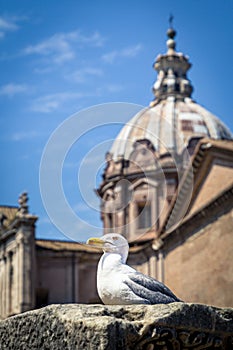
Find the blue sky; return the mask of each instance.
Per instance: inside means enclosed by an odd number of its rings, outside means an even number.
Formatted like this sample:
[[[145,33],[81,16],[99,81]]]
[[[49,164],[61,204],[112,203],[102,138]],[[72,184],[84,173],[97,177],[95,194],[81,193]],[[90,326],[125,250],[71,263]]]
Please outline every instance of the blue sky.
[[[37,226],[37,238],[65,238],[48,217],[41,198],[39,182],[39,173],[41,158],[47,142],[55,129],[72,115],[92,106],[112,102],[120,102],[147,106],[153,98],[151,90],[156,74],[152,67],[155,58],[158,54],[166,52],[166,33],[170,13],[174,14],[174,26],[177,31],[177,50],[188,55],[193,65],[189,73],[194,89],[193,98],[199,103],[219,117],[229,128],[233,130],[232,108],[233,54],[233,4],[232,0],[218,1],[201,0],[177,1],[74,1],[70,0],[58,1],[0,0],[0,54],[1,76],[0,82],[1,128],[0,140],[1,144],[1,204],[16,205],[18,196],[24,190],[28,191],[30,199],[30,211],[40,217]],[[118,119],[109,113],[109,124],[88,132],[84,137],[73,144],[66,157],[62,174],[62,184],[68,203],[83,221],[90,223],[90,231],[102,230],[93,190],[98,184],[101,170],[95,171],[95,176],[90,180],[87,175],[92,173],[91,169],[102,168],[104,159],[104,150],[110,147],[111,140],[116,136],[122,124],[110,124]],[[96,160],[87,171],[81,172],[82,180],[78,182],[78,174],[81,164],[91,164],[92,159]],[[83,240],[90,234],[79,226],[75,239]],[[79,113],[77,119],[81,127],[86,119],[85,114]],[[84,203],[87,196],[89,203],[95,202],[94,209]],[[131,113],[138,108],[132,107]]]

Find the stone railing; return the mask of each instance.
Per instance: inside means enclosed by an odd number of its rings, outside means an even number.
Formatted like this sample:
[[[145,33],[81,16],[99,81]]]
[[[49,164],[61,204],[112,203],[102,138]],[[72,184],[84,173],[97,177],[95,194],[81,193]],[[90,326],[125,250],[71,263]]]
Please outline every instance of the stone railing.
[[[168,305],[156,305],[146,306],[142,305],[122,306],[82,305],[77,304],[53,305],[9,318],[0,322],[0,349],[11,350],[32,350],[36,349],[40,350],[51,349],[49,350],[104,349],[133,349],[137,350],[142,349],[152,350],[157,349],[165,350],[196,349],[233,349],[233,309],[228,308],[224,309],[196,304],[173,303]]]

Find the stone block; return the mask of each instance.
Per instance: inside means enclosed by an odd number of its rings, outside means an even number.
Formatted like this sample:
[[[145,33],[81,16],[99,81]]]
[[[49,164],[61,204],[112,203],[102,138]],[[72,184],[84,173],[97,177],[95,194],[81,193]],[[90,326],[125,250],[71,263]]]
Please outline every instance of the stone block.
[[[228,308],[224,309],[198,304],[173,303],[166,305],[147,305],[113,306],[74,304],[51,305],[44,308],[27,312],[7,319],[0,322],[0,350],[7,350],[60,350],[93,349],[108,350],[112,349],[121,350],[134,350],[144,349],[148,350],[159,349],[163,350],[196,349],[233,349],[233,309]]]

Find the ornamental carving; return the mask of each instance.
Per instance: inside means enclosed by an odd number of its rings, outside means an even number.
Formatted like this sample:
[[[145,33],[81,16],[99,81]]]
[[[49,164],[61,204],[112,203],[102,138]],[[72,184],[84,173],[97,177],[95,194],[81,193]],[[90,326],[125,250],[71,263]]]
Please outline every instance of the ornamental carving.
[[[28,214],[28,196],[26,192],[25,192],[20,195],[18,200],[19,206],[18,214],[19,214],[23,215]]]
[[[199,330],[180,330],[171,328],[163,327],[158,327],[151,329],[145,333],[140,341],[135,348],[137,350],[186,350],[217,349],[233,349],[233,337],[223,335],[219,335],[201,331]]]

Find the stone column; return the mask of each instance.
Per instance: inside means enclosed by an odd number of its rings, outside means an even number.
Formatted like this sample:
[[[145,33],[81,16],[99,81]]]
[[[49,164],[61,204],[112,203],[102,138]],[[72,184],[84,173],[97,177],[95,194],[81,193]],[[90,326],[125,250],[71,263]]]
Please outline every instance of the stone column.
[[[6,305],[6,313],[7,315],[11,315],[11,300],[10,302],[11,296],[10,279],[10,256],[9,252],[7,252],[6,257],[6,266],[5,270],[6,276],[6,297],[5,301]]]
[[[137,227],[136,223],[137,221],[137,206],[134,200],[132,200],[129,205],[129,235],[128,240],[133,240],[135,237],[135,235]]]
[[[16,309],[17,303],[17,291],[16,287],[17,271],[17,264],[16,247],[16,243],[15,241],[10,251],[10,284],[11,292],[10,290],[11,306],[11,315],[13,315],[17,313]]]
[[[75,302],[78,303],[79,301],[79,260],[77,255],[75,254],[74,253],[75,261],[74,269],[75,279]]]
[[[160,209],[158,198],[159,194],[158,193],[158,188],[159,184],[158,181],[153,180],[153,186],[151,190],[151,200],[152,220],[151,220],[155,234],[156,234],[159,228],[159,221]]]
[[[157,260],[155,254],[155,252],[152,252],[153,255],[150,256],[149,264],[150,268],[149,267],[150,272],[150,276],[154,278],[157,278],[157,268],[156,270]]]
[[[19,311],[19,287],[18,289],[19,281],[19,245],[17,241],[15,239],[15,246],[14,263],[14,312],[16,315]]]
[[[163,252],[161,251],[158,252],[157,269],[157,278],[160,282],[164,282],[164,259]]]
[[[16,252],[17,270],[16,283],[16,287],[17,293],[16,291],[17,297],[17,313],[20,313],[21,311],[22,296],[23,274],[22,276],[23,268],[23,234],[18,233],[16,237]]]
[[[3,269],[4,273],[3,276],[3,317],[7,317],[8,316],[7,313],[7,301],[6,303],[7,295],[7,258],[5,254],[4,255],[4,265]]]
[[[3,252],[1,252],[0,259],[0,315],[3,317],[5,317],[5,283],[5,267],[4,256]]]
[[[17,248],[18,271],[18,299],[20,312],[26,311],[32,309],[35,305],[35,278],[36,272],[35,251],[34,223],[38,218],[29,214],[19,214],[17,218],[17,228],[16,239],[18,250]]]
[[[17,254],[18,266],[18,280],[17,278],[18,286],[17,285],[18,293],[18,311],[19,313],[24,311],[24,307],[23,307],[25,295],[24,290],[24,281],[25,277],[24,266],[24,236],[22,230],[21,230],[19,231],[18,232],[16,238],[18,250]]]

